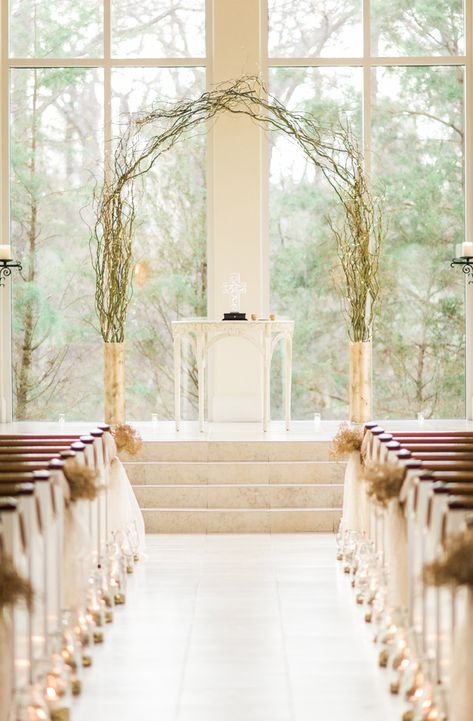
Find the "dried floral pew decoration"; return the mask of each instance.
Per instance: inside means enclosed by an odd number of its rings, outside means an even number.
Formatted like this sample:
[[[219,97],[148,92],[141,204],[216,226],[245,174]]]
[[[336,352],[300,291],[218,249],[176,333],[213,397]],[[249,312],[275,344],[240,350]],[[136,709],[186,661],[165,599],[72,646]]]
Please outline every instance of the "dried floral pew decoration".
[[[97,484],[98,476],[98,472],[78,463],[76,459],[69,459],[65,462],[63,470],[70,489],[70,501],[75,502],[81,499],[92,500],[96,499],[99,488]]]
[[[0,561],[0,611],[7,607],[12,607],[21,602],[25,603],[28,609],[32,611],[34,600],[34,591],[30,581],[19,574],[9,556],[3,556]]]
[[[334,460],[340,460],[351,454],[353,452],[360,451],[363,438],[363,429],[358,427],[354,427],[345,422],[340,425],[337,433],[333,439],[330,451],[330,458]]]
[[[122,451],[126,451],[128,454],[133,456],[138,454],[143,445],[142,437],[134,427],[128,424],[119,424],[112,428],[112,434],[115,440],[118,452]]]
[[[458,586],[468,586],[473,592],[473,528],[470,528],[466,531],[456,535],[447,540],[442,555],[437,559],[425,565],[423,574],[425,583],[429,585],[441,586],[446,585],[455,587]]]
[[[391,463],[373,463],[366,467],[364,473],[364,479],[368,484],[367,493],[377,501],[381,506],[386,507],[391,499],[398,498],[402,487],[405,476],[405,470],[403,466]]]

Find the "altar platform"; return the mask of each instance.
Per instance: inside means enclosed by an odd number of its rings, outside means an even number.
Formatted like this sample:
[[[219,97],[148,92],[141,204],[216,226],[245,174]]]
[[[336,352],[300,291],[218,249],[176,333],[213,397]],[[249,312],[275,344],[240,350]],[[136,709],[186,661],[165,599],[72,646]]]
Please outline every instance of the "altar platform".
[[[260,423],[205,423],[202,433],[197,420],[182,422],[181,430],[177,431],[174,421],[132,422],[143,438],[143,447],[135,457],[120,454],[144,516],[147,531],[153,533],[266,533],[335,532],[341,517],[345,464],[330,459],[330,447],[341,421],[292,421],[290,430],[286,432],[284,421],[272,421],[264,433]],[[61,423],[19,422],[1,425],[0,433],[88,433],[93,423]],[[378,421],[391,430],[473,430],[473,421],[457,420],[427,420],[421,424],[416,420]]]
[[[263,432],[261,423],[213,423],[209,422],[205,423],[203,432],[199,431],[198,421],[182,421],[181,429],[177,432],[174,420],[142,421],[126,420],[138,430],[144,441],[165,442],[172,442],[244,441],[278,442],[309,441],[331,441],[343,420],[322,420],[317,423],[310,420],[292,421],[290,430],[286,431],[284,420],[270,421],[267,432]],[[62,423],[46,421],[21,421],[0,424],[0,434],[23,433],[27,434],[42,433],[88,433],[94,423],[104,422],[100,419],[88,421],[75,421]],[[462,419],[428,419],[421,423],[415,419],[384,420],[375,418],[379,425],[390,430],[420,431],[437,430],[456,431],[473,430],[473,422]]]

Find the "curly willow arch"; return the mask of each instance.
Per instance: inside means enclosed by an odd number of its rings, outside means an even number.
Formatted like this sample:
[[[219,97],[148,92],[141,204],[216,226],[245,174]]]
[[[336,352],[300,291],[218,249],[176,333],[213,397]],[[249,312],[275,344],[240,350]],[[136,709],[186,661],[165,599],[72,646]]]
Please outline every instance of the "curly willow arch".
[[[344,212],[344,222],[338,227],[329,219],[337,244],[343,279],[340,289],[348,322],[348,333],[352,341],[370,340],[375,307],[379,292],[378,275],[379,254],[383,235],[381,202],[371,194],[364,171],[363,157],[348,125],[340,123],[337,128],[322,128],[310,114],[289,110],[275,98],[269,95],[258,77],[244,77],[236,81],[224,84],[204,93],[197,99],[156,106],[147,111],[132,115],[124,132],[118,142],[111,167],[100,192],[95,195],[96,220],[92,235],[92,261],[96,276],[96,308],[100,323],[102,337],[105,342],[123,342],[127,312],[132,293],[132,237],[136,215],[134,189],[134,182],[149,171],[160,157],[197,126],[210,121],[223,112],[248,116],[269,130],[283,132],[300,146],[306,156],[324,176],[338,197]],[[158,132],[146,138],[144,130],[158,127]]]

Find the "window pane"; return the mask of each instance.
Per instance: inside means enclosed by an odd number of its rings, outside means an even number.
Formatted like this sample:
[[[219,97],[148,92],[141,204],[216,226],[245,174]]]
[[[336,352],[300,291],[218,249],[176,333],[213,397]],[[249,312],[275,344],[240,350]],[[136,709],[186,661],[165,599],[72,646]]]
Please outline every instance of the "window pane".
[[[373,56],[424,55],[456,55],[464,53],[464,23],[463,0],[372,0],[372,52]]]
[[[337,255],[335,240],[325,217],[339,213],[334,194],[327,182],[307,160],[298,147],[284,136],[271,136],[270,229],[271,307],[278,315],[285,315],[295,319],[293,383],[293,416],[299,419],[313,418],[314,411],[323,411],[325,418],[344,418],[347,414],[348,353],[345,322],[341,315],[340,302],[331,278]],[[288,107],[312,112],[324,124],[337,117],[340,111],[346,111],[355,129],[359,129],[361,110],[361,69],[330,69],[278,68],[270,71],[270,91]],[[281,408],[280,391],[273,386],[273,408]]]
[[[362,54],[362,5],[361,0],[290,0],[268,0],[269,25],[268,46],[269,57],[354,57]]]
[[[462,242],[464,233],[463,126],[463,69],[456,67],[404,67],[377,69],[374,82],[375,104],[373,117],[375,179],[386,187],[389,232],[381,263],[383,296],[375,329],[375,417],[412,417],[418,411],[429,417],[463,417],[464,411],[464,277],[449,266],[456,243]]]
[[[94,314],[94,283],[89,254],[89,231],[81,215],[82,208],[86,220],[90,214],[90,199],[102,150],[100,136],[103,120],[101,103],[102,85],[101,72],[95,69],[56,68],[52,69],[15,69],[11,75],[11,230],[15,256],[22,262],[23,270],[13,278],[13,350],[15,418],[20,419],[57,419],[58,413],[65,413],[68,419],[101,417],[102,392],[101,345]]]
[[[206,262],[205,125],[193,131],[192,137],[184,138],[158,160],[152,170],[143,177],[137,193],[137,223],[134,241],[134,253],[136,261],[134,291],[127,329],[127,413],[129,418],[141,420],[150,418],[151,412],[157,412],[160,418],[173,418],[173,352],[171,321],[186,316],[206,316],[207,267]],[[205,90],[205,74],[203,69],[184,69],[124,68],[113,71],[114,114],[115,122],[124,122],[129,111],[144,110],[159,101],[173,101],[198,96]],[[187,406],[184,417],[196,417],[196,369],[194,356],[188,348],[190,372],[186,378],[183,392]],[[144,131],[147,136],[158,131],[155,126]]]
[[[102,22],[102,0],[23,0],[10,0],[10,51],[12,57],[99,57],[103,55],[102,41],[103,37]]]
[[[162,57],[205,57],[205,0],[186,0],[177,3],[172,0],[112,0],[112,54],[117,57],[137,57],[141,58]]]

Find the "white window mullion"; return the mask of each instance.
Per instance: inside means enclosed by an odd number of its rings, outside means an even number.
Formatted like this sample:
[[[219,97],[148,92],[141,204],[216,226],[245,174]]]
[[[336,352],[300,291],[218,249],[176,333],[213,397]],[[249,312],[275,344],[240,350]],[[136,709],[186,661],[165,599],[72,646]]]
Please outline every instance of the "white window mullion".
[[[262,262],[261,275],[260,308],[264,311],[269,312],[270,306],[270,266],[269,262],[270,256],[269,227],[269,194],[270,172],[270,146],[268,134],[266,133],[262,137],[261,162],[261,206],[260,229]],[[260,7],[260,77],[265,87],[269,90],[268,43],[268,0],[261,0]]]
[[[111,145],[112,135],[112,116],[111,59],[111,0],[104,0],[103,10],[104,26],[104,44],[103,48],[104,58],[104,64],[103,69],[104,73],[103,80],[104,122],[104,162],[105,174],[107,175],[111,167],[111,155],[112,149]]]
[[[9,187],[10,164],[9,133],[9,118],[10,108],[9,95],[10,73],[8,61],[9,51],[9,2],[2,2],[0,12],[0,154],[0,243],[5,244],[10,243],[10,210]],[[0,422],[10,422],[12,418],[12,375],[11,352],[11,280],[6,278],[4,287],[0,287]]]
[[[364,156],[365,172],[369,183],[371,179],[371,136],[372,130],[371,126],[372,110],[371,96],[372,86],[371,45],[371,37],[370,0],[363,0],[363,85],[362,108],[362,144]]]
[[[9,14],[8,2],[1,3],[0,16],[0,90],[1,94],[0,113],[1,146],[0,155],[1,159],[0,180],[1,195],[0,202],[1,234],[0,243],[7,243],[9,236],[9,104],[9,65],[8,60],[9,32],[8,34],[9,23],[8,12]]]
[[[14,58],[9,61],[10,67],[27,68],[82,67],[102,67],[106,61],[102,58],[51,58]],[[206,65],[206,58],[113,58],[113,67],[202,67]]]
[[[280,67],[362,67],[368,64],[373,67],[384,66],[388,67],[393,66],[423,66],[427,65],[444,66],[460,66],[465,64],[467,56],[414,56],[416,57],[376,56],[365,55],[362,57],[308,57],[304,58],[296,57],[279,58],[273,57],[269,59],[269,66]]]
[[[468,0],[465,4],[465,40],[466,50],[465,75],[465,160],[464,164],[465,170],[465,240],[472,240],[473,235],[473,126],[473,17],[472,2]],[[465,349],[465,382],[466,404],[466,416],[468,420],[473,420],[473,286],[468,283],[469,276],[465,276],[465,283],[466,292],[465,303],[466,340]]]

